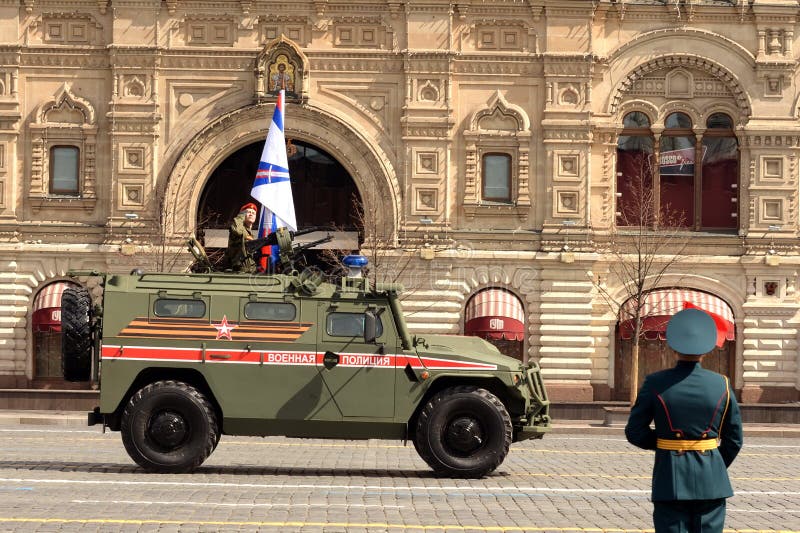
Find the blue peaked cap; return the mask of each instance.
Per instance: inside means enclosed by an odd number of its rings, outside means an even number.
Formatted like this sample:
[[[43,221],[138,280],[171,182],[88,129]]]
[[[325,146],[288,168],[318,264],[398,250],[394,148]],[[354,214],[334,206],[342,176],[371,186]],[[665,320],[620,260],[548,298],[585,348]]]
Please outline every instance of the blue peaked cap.
[[[667,326],[666,333],[666,339],[669,346],[678,353],[688,355],[702,355],[711,351],[716,345],[717,334],[716,325],[711,316],[702,310],[690,308],[681,311],[672,316]]]

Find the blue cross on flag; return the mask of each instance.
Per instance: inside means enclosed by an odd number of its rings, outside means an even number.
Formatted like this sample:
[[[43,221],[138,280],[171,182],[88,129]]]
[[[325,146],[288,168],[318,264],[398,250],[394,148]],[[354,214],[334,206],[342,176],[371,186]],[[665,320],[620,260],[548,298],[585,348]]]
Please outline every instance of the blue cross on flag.
[[[282,89],[278,96],[275,108],[251,192],[251,196],[264,206],[259,227],[273,226],[272,231],[280,227],[286,227],[292,231],[297,231],[297,226],[290,180],[284,132],[284,111],[285,93]]]

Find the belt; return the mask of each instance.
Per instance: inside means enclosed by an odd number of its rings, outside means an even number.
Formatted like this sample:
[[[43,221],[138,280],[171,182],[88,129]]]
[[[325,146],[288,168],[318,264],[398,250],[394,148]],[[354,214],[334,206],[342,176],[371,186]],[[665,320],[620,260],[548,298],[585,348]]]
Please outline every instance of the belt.
[[[704,451],[716,449],[719,445],[717,439],[704,439],[700,440],[680,439],[665,439],[657,438],[657,449],[676,451]]]

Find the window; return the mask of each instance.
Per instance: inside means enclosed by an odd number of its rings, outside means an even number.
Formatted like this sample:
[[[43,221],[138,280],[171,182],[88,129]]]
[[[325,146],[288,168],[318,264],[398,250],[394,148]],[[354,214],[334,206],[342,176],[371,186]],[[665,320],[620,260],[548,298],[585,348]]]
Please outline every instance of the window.
[[[706,130],[699,136],[695,135],[691,118],[685,113],[676,112],[668,115],[656,150],[649,117],[640,111],[625,115],[617,147],[617,226],[651,225],[655,223],[654,213],[659,213],[659,224],[707,231],[736,229],[738,224],[739,151],[731,117],[722,113],[712,113],[705,122]],[[657,153],[659,164],[653,165]]]
[[[328,314],[326,322],[326,330],[327,334],[332,336],[353,337],[363,336],[364,332],[364,313],[359,313],[336,312]],[[377,316],[376,333],[376,337],[381,337],[383,329],[381,319]]]
[[[646,207],[648,201],[651,197],[653,173],[654,139],[650,130],[650,119],[646,114],[639,112],[633,112],[625,116],[623,122],[623,130],[618,140],[617,155],[617,226],[651,225]]]
[[[49,190],[51,194],[78,195],[79,191],[79,148],[72,146],[53,146],[50,150],[50,186]]]
[[[672,113],[665,119],[665,128],[660,139],[659,154],[659,169],[660,179],[659,183],[660,201],[659,209],[662,217],[661,223],[665,225],[690,227],[694,225],[695,205],[694,193],[695,189],[695,160],[696,138],[693,132],[691,119],[683,113]]]
[[[507,154],[491,153],[486,153],[482,159],[482,175],[483,191],[482,196],[483,200],[502,202],[511,202],[511,156]]]
[[[496,217],[494,224],[500,224],[505,228],[517,227],[520,221],[526,221],[532,213],[532,194],[529,186],[531,166],[535,168],[534,156],[535,150],[531,149],[533,138],[530,127],[531,121],[523,107],[507,101],[498,90],[485,107],[477,108],[468,119],[463,132],[464,150],[464,165],[462,206],[466,221],[471,221],[476,217]],[[514,220],[509,217],[498,217],[501,213],[515,214],[518,220]],[[502,30],[496,38],[504,39]]]
[[[290,321],[295,319],[296,313],[295,305],[290,303],[276,302],[248,302],[245,306],[244,312],[246,319],[259,320]]]
[[[201,318],[205,315],[206,307],[205,302],[201,300],[181,299],[157,299],[154,304],[154,314],[159,317],[197,318]]]
[[[701,226],[705,228],[736,229],[738,225],[739,149],[734,132],[732,120],[726,114],[716,113],[708,117],[706,124],[707,129],[702,140],[703,154],[701,170]]]

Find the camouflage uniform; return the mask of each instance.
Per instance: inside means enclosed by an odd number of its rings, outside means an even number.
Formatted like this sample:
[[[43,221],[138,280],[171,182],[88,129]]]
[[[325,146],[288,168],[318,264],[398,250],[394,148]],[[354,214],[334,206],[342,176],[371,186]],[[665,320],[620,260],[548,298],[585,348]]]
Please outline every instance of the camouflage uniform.
[[[251,232],[244,223],[246,213],[242,212],[234,218],[229,230],[228,246],[223,259],[223,264],[225,268],[235,272],[250,273],[256,273],[256,263],[252,256],[248,254],[245,246],[246,242],[253,239]]]

